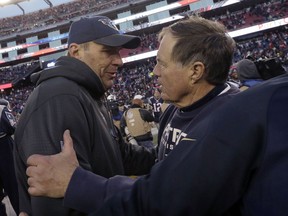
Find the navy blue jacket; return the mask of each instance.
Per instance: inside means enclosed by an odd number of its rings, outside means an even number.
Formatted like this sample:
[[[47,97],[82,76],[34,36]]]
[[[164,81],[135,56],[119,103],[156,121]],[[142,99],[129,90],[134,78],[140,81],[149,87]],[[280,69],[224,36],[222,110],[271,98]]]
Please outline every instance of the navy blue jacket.
[[[288,210],[288,171],[288,75],[283,75],[262,83],[237,95],[197,125],[191,129],[168,156],[161,162],[155,165],[148,176],[138,179],[132,189],[117,195],[110,199],[103,208],[93,215],[141,216],[150,216],[154,215],[161,216],[226,216],[230,215],[237,216],[288,216]]]
[[[240,91],[228,85],[219,85],[212,90],[204,97],[192,105],[181,109],[171,106],[163,113],[163,118],[161,121],[159,131],[159,160],[164,159],[164,156],[168,154],[172,148],[177,145],[180,139],[176,138],[177,136],[181,138],[185,137],[191,129],[217,109],[219,108],[236,93]],[[90,212],[99,208],[103,202],[113,195],[122,191],[130,188],[134,181],[129,178],[121,176],[115,176],[112,178],[105,178],[95,175],[80,168],[78,168],[73,175],[65,195],[64,201],[64,205],[71,208],[75,208],[84,212]],[[135,163],[131,159],[131,164]]]

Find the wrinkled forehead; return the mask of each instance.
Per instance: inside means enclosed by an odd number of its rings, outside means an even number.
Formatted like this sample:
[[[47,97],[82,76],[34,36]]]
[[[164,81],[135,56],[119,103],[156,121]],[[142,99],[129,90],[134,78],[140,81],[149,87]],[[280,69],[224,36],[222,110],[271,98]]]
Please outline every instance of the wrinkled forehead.
[[[177,41],[176,40],[171,34],[165,34],[160,42],[159,48],[157,54],[157,58],[161,60],[165,60],[168,61],[172,58],[174,45],[175,45]]]

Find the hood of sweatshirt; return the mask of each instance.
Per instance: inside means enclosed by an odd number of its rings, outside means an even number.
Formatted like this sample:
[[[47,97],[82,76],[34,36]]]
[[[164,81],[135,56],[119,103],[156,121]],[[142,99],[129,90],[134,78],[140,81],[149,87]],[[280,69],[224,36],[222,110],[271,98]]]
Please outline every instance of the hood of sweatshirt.
[[[99,98],[103,96],[105,92],[104,87],[100,79],[93,71],[90,67],[83,62],[73,57],[64,56],[59,58],[56,62],[55,66],[53,68],[49,68],[34,74],[31,77],[31,81],[37,85],[46,80],[56,77],[64,77],[73,81],[86,88],[90,93],[94,97]]]

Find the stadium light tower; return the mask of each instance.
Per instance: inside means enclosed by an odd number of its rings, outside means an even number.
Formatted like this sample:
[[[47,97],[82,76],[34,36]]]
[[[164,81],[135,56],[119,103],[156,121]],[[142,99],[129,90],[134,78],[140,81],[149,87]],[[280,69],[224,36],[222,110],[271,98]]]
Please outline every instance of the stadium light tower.
[[[50,6],[48,7],[53,7],[53,5],[51,1],[49,0],[43,0]]]
[[[22,11],[23,15],[25,14],[25,10],[18,4],[20,2],[27,1],[29,0],[0,0],[0,6],[3,7],[5,6],[14,4],[14,5],[18,6],[21,11]]]
[[[22,11],[23,15],[25,14],[25,10],[17,3],[16,4],[20,9]]]

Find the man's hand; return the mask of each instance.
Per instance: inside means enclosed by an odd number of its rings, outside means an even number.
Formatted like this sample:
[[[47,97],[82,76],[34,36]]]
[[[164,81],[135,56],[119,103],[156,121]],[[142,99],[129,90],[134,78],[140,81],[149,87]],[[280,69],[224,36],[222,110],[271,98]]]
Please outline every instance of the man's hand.
[[[32,196],[45,196],[53,198],[59,198],[64,197],[66,191],[71,178],[75,170],[79,165],[73,146],[73,141],[70,135],[69,130],[66,130],[63,135],[64,144],[63,148],[61,152],[57,154],[48,156],[40,155],[32,155],[28,158],[27,163],[28,167],[26,173],[28,176],[28,182],[29,186],[28,191]]]

